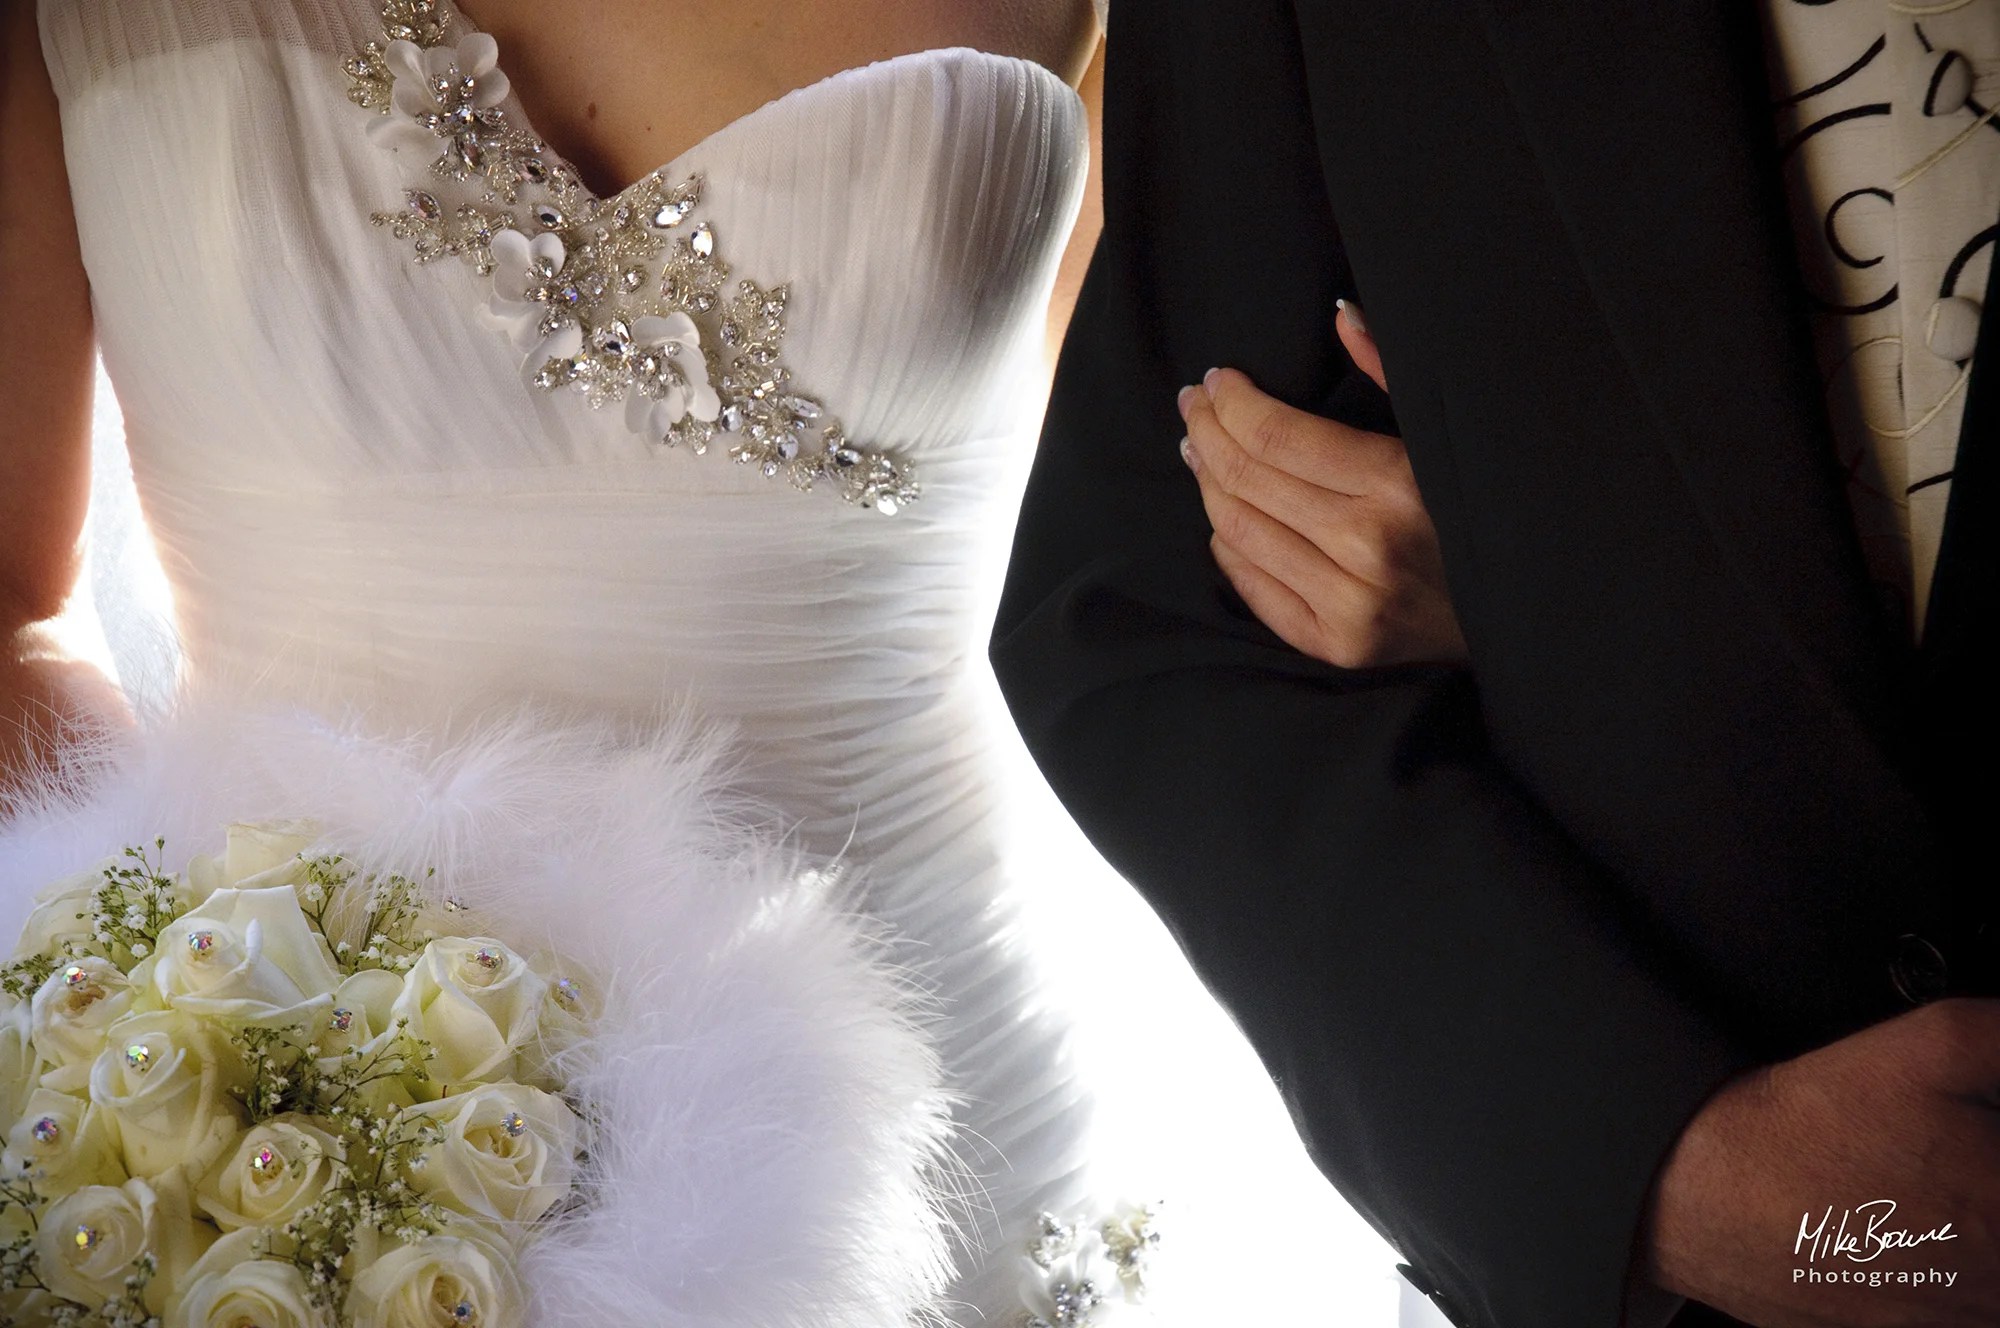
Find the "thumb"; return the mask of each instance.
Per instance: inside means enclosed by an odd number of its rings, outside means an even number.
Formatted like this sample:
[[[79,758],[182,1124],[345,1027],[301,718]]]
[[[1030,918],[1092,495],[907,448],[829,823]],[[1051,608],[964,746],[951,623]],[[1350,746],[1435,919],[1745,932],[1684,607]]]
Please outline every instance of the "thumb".
[[[1343,345],[1357,366],[1386,393],[1387,389],[1379,351],[1374,340],[1368,331],[1359,306],[1353,301],[1339,300],[1336,321],[1336,331]]]

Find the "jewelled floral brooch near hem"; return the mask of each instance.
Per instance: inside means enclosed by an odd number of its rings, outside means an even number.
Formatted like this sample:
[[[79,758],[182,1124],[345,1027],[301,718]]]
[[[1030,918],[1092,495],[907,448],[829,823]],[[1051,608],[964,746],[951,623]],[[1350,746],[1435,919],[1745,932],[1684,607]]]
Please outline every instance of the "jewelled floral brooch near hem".
[[[1101,1328],[1123,1316],[1119,1311],[1145,1303],[1147,1274],[1161,1240],[1158,1204],[1122,1205],[1094,1228],[1082,1218],[1066,1222],[1049,1213],[1041,1214],[1036,1235],[1027,1243],[1019,1292],[1023,1308],[1014,1328]]]
[[[485,315],[525,354],[524,377],[541,390],[573,389],[597,409],[622,402],[627,429],[657,442],[703,454],[719,435],[732,458],[808,492],[824,485],[850,503],[892,514],[921,494],[911,468],[877,451],[856,447],[820,401],[795,390],[781,355],[790,290],[731,276],[710,221],[696,217],[704,182],[698,175],[672,186],[656,171],[610,199],[599,199],[538,139],[511,124],[501,106],[511,91],[492,36],[476,32],[449,44],[439,0],[384,0],[384,37],[345,62],[350,100],[381,117],[368,127],[371,139],[392,150],[434,154],[426,184],[408,190],[404,211],[374,213],[373,221],[412,243],[418,264],[457,256],[493,280]]]

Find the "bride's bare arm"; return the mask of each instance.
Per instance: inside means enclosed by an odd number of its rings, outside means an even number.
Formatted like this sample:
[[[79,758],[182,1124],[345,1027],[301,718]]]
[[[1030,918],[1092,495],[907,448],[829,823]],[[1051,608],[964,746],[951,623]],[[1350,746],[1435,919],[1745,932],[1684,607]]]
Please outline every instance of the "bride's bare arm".
[[[63,157],[57,103],[40,47],[33,0],[5,0],[0,53],[0,282],[7,306],[32,323],[14,327],[0,366],[0,815],[24,776],[48,762],[63,727],[97,711],[105,689],[102,679],[86,666],[58,657],[37,626],[60,611],[76,579],[80,535],[89,497],[89,434],[93,372],[92,318]]]

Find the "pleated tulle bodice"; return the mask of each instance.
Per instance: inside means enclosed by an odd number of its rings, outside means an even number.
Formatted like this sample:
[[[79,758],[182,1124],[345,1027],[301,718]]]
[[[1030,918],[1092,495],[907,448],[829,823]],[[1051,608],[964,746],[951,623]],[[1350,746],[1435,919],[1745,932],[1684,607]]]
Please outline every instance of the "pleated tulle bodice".
[[[547,392],[524,379],[521,353],[486,314],[493,280],[455,259],[422,265],[370,212],[401,209],[430,156],[386,149],[369,136],[373,114],[349,101],[341,62],[382,31],[375,5],[222,0],[44,0],[43,16],[105,360],[123,402],[137,483],[175,593],[178,623],[192,669],[391,707],[439,688],[464,696],[550,695],[634,710],[681,698],[776,737],[815,728],[870,729],[950,689],[976,639],[1036,397],[1032,376],[1045,296],[1079,196],[1085,154],[1080,103],[1040,66],[967,50],[930,51],[839,74],[734,121],[658,174],[704,180],[700,212],[735,276],[790,289],[784,361],[853,439],[914,469],[923,497],[893,517],[792,488],[724,455],[663,448],[568,389]]]

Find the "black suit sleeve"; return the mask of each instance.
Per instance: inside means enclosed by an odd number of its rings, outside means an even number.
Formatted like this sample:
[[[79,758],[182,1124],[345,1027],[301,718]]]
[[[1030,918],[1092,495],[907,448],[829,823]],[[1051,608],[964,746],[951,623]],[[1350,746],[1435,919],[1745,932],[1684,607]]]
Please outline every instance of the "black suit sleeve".
[[[1106,225],[1064,352],[996,630],[992,659],[1021,729],[1049,779],[1102,851],[1156,906],[1282,1084],[1322,1169],[1433,1284],[1459,1322],[1514,1328],[1608,1328],[1618,1322],[1620,1290],[1645,1191],[1666,1150],[1705,1097],[1748,1058],[1656,971],[1601,873],[1521,791],[1486,750],[1473,677],[1442,667],[1343,673],[1293,652],[1250,617],[1213,564],[1196,487],[1178,459],[1174,392],[1214,363],[1234,364],[1289,400],[1360,423],[1380,423],[1384,407],[1332,337],[1332,301],[1348,282],[1307,119],[1295,24],[1284,0],[1159,0],[1119,22],[1107,86]]]

